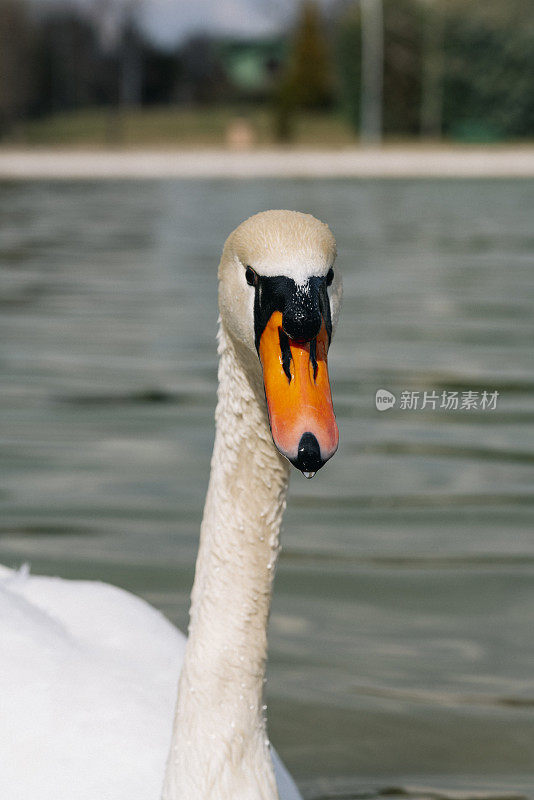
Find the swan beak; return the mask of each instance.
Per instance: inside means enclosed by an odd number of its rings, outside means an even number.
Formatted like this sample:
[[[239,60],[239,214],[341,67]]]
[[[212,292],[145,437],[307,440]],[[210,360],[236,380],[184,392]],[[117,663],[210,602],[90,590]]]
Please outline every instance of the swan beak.
[[[332,401],[327,365],[327,354],[329,339],[324,320],[318,335],[309,342],[298,342],[289,338],[283,330],[281,311],[275,311],[270,318],[260,338],[259,347],[270,425],[274,442],[278,450],[307,477],[312,477],[337,450],[339,437]]]

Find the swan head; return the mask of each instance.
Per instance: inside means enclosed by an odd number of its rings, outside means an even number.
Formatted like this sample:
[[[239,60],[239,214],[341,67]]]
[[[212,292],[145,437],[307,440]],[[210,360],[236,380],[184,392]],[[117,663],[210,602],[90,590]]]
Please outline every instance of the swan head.
[[[336,245],[329,227],[311,215],[292,211],[278,210],[258,213],[246,220],[230,234],[225,244],[219,268],[219,309],[224,330],[253,357],[246,361],[262,375],[272,436],[278,451],[309,478],[336,452],[339,437],[333,409],[327,366],[327,354],[340,312],[342,289],[341,275],[335,265]]]

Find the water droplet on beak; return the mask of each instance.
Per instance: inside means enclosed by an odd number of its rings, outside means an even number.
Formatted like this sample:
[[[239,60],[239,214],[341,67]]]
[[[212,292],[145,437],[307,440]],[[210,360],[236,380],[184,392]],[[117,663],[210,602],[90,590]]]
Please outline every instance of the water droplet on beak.
[[[317,472],[307,471],[303,471],[302,475],[303,474],[305,478],[310,479],[314,477],[316,473]]]

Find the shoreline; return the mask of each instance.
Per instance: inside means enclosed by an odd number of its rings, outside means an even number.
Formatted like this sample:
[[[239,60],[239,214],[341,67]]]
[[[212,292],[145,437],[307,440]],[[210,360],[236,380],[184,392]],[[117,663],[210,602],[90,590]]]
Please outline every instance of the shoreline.
[[[27,180],[182,179],[229,179],[276,178],[280,179],[349,178],[534,178],[534,146],[433,146],[426,145],[392,146],[342,149],[265,149],[243,150],[217,149],[129,149],[125,150],[71,149],[32,149],[0,148],[0,180],[22,181]]]

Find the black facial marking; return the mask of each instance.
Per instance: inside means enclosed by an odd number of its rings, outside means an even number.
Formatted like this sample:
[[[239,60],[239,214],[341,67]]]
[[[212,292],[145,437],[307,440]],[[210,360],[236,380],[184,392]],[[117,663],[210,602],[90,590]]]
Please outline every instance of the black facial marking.
[[[297,341],[312,341],[319,332],[323,320],[330,341],[332,330],[331,316],[326,277],[311,277],[303,285],[299,285],[292,279],[285,276],[265,277],[254,273],[256,277],[254,308],[255,343],[258,354],[261,336],[274,311],[282,312],[282,325],[285,333],[288,337]]]
[[[326,278],[326,283],[328,287],[332,284],[334,276],[334,271],[332,267],[331,267],[328,272]]]
[[[291,360],[292,360],[291,352],[289,342],[289,338],[282,329],[279,329],[279,338],[282,357],[282,366],[285,373],[288,379],[289,383],[291,383],[292,377],[290,369]]]
[[[295,291],[287,298],[285,308],[283,312],[283,327],[288,336],[294,341],[303,342],[310,341],[318,335],[322,323],[318,291],[314,291],[315,287],[310,285],[310,280],[304,286],[296,286]]]
[[[313,367],[314,373],[314,382],[317,377],[318,367],[316,353],[317,341],[316,337],[310,341],[310,361]]]

